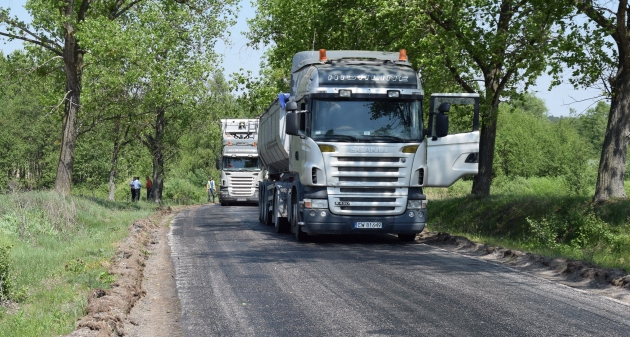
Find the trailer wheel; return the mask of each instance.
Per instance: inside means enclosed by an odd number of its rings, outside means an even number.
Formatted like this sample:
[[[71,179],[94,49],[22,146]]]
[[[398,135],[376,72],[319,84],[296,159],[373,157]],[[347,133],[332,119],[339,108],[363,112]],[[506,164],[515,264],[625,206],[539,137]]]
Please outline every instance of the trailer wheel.
[[[258,200],[259,221],[259,222],[264,223],[263,212],[264,205],[263,207],[263,205],[261,193],[262,193],[261,185],[259,182]]]
[[[274,225],[272,212],[270,210],[269,212],[268,196],[268,189],[265,188],[264,198],[265,198],[264,202],[263,203],[263,209],[264,223],[269,226]]]
[[[262,191],[258,190],[258,220],[260,223],[264,223],[262,214],[263,206],[261,199],[260,194]]]
[[[404,234],[401,233],[397,234],[400,241],[407,242],[411,242],[415,240],[417,234],[416,233],[412,233],[410,234],[406,233]]]

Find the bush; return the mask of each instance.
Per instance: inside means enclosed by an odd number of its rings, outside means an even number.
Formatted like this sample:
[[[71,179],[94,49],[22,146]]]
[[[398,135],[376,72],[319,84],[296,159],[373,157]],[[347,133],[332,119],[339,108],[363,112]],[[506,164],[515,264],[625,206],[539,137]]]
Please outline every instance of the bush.
[[[4,301],[9,299],[13,287],[10,271],[11,267],[9,257],[9,253],[11,246],[6,247],[0,247],[0,302]]]
[[[73,199],[53,192],[30,192],[26,193],[14,193],[2,196],[1,200],[4,205],[0,210],[0,233],[7,235],[12,235],[17,236],[23,239],[42,234],[54,236],[61,234],[66,234],[74,231],[77,226],[77,207]]]
[[[205,181],[202,181],[198,184],[194,184],[190,181],[186,179],[176,178],[168,179],[164,184],[164,199],[169,199],[178,204],[189,204],[205,202],[206,198]]]

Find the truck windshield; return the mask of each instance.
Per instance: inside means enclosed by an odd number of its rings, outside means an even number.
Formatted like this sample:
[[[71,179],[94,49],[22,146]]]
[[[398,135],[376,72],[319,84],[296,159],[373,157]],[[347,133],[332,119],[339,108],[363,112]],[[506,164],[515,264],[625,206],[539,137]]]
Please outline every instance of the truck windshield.
[[[260,164],[258,158],[243,157],[223,157],[223,170],[228,171],[256,171],[260,170]]]
[[[417,142],[421,141],[422,133],[421,102],[417,100],[400,101],[386,100],[367,100],[345,101],[314,99],[312,108],[311,139],[318,141],[373,142],[406,142],[410,141]]]

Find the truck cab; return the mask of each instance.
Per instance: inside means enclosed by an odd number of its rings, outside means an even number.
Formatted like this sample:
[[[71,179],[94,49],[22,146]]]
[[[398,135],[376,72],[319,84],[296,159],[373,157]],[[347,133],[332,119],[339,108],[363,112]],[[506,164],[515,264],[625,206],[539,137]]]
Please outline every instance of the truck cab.
[[[261,139],[260,155],[271,180],[260,189],[262,195],[261,221],[274,224],[280,231],[292,231],[300,241],[309,233],[330,234],[359,233],[395,233],[402,241],[411,241],[424,229],[427,219],[427,201],[423,188],[431,186],[449,186],[462,177],[477,174],[479,96],[475,94],[435,94],[431,96],[427,126],[423,120],[425,110],[423,106],[424,95],[419,77],[407,60],[404,52],[397,53],[358,51],[320,51],[319,55],[315,52],[302,52],[294,55],[290,93],[281,95],[261,117]],[[471,131],[448,135],[448,114],[452,107],[470,112],[474,120]]]

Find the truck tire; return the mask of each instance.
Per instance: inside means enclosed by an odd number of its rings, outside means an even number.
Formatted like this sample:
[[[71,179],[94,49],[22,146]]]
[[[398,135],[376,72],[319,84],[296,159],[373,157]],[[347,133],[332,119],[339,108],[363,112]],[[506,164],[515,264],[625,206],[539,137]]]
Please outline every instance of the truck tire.
[[[269,211],[268,196],[268,189],[265,189],[265,191],[264,196],[265,200],[263,203],[263,209],[265,220],[265,224],[269,226],[274,225],[272,211]]]
[[[263,212],[264,205],[263,207],[263,205],[261,193],[262,193],[261,185],[259,183],[258,201],[259,220],[259,222],[264,223]]]
[[[296,202],[292,202],[292,211],[291,224],[292,228],[294,231],[295,236],[298,242],[303,242],[308,240],[308,233],[304,232],[301,230],[301,226],[298,225],[299,219],[299,214],[297,210],[297,206],[298,206]]]
[[[263,206],[264,209],[263,210],[264,224],[268,226],[269,226],[273,225],[273,220],[272,213],[268,210],[268,206],[269,205],[265,204]]]
[[[278,198],[277,191],[274,195],[273,202],[274,202],[272,214],[272,220],[274,224],[275,230],[278,233],[284,233],[289,231],[289,224],[286,218],[280,217],[277,216],[277,208],[278,210],[277,201]]]
[[[406,233],[404,234],[401,233],[397,234],[400,241],[407,242],[413,242],[415,239],[417,234],[416,233],[412,233],[410,234]]]

